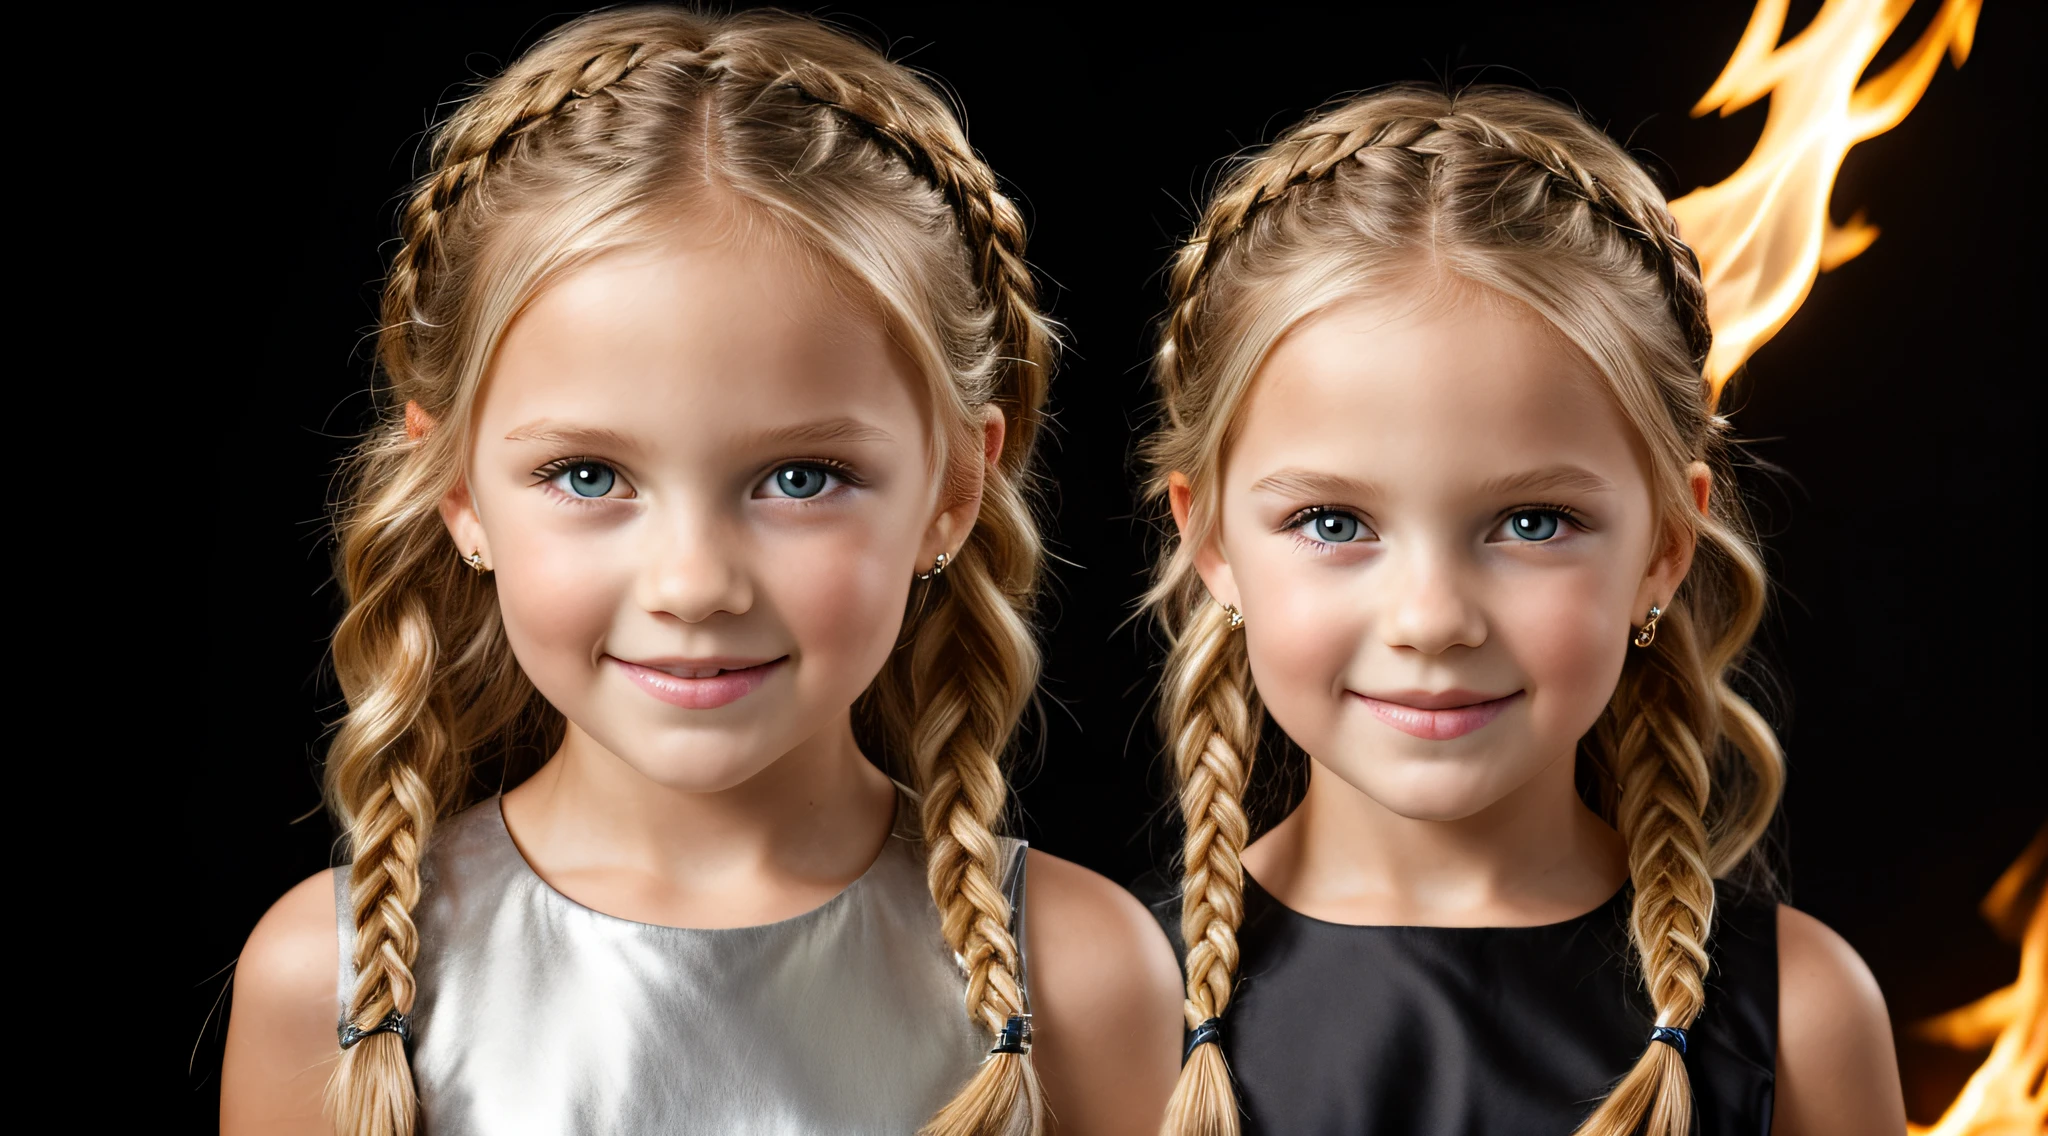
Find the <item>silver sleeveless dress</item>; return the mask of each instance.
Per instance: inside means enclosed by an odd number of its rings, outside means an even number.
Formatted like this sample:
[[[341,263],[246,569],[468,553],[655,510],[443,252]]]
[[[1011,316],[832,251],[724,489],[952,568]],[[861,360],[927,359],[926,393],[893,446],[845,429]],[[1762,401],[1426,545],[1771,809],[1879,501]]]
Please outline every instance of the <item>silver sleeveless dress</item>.
[[[992,1043],[966,1016],[964,975],[940,933],[940,915],[927,890],[921,846],[902,820],[871,867],[841,893],[812,911],[773,924],[733,929],[685,929],[631,922],[586,908],[551,888],[528,865],[507,832],[497,797],[442,823],[424,862],[411,1063],[429,1136],[634,1134],[912,1134],[970,1078]],[[355,985],[347,867],[335,871],[342,1014]],[[1020,947],[1023,939],[1024,844],[1004,838],[1005,879]]]

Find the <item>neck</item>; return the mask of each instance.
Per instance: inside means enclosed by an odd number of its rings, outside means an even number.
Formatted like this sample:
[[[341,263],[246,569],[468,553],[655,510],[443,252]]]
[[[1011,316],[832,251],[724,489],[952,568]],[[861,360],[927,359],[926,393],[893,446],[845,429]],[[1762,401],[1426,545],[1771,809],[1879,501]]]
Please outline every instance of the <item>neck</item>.
[[[597,910],[642,922],[699,927],[745,926],[786,918],[818,906],[867,870],[888,837],[895,806],[895,789],[854,742],[849,718],[843,717],[739,784],[713,791],[682,790],[651,778],[570,723],[561,749],[533,777],[504,796],[505,821],[524,857],[550,886]]]
[[[1327,921],[1356,924],[1455,926],[1527,926],[1562,921],[1590,911],[1612,896],[1628,876],[1622,838],[1580,800],[1573,781],[1573,755],[1564,755],[1528,782],[1479,811],[1456,819],[1419,819],[1394,812],[1313,760],[1309,786],[1302,805],[1245,853],[1245,865],[1262,886],[1290,908]]]

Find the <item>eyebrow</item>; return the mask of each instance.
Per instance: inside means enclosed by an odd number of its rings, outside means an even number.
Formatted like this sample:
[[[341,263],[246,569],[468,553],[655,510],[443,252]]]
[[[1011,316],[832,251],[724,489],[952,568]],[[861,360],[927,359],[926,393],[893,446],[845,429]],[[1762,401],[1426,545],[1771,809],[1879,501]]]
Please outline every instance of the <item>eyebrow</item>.
[[[896,441],[895,436],[880,427],[849,417],[843,416],[763,430],[751,439],[757,443],[786,444],[817,444],[873,442],[890,443]]]
[[[533,441],[597,450],[623,451],[635,448],[632,440],[620,432],[606,428],[583,426],[551,419],[539,419],[516,428],[505,435],[505,440],[514,442]]]
[[[1252,492],[1264,492],[1295,497],[1339,499],[1362,499],[1380,496],[1380,492],[1374,484],[1338,475],[1294,467],[1289,467],[1260,478],[1250,488]]]
[[[1506,475],[1487,482],[1481,491],[1490,496],[1562,492],[1567,493],[1596,493],[1610,490],[1614,487],[1607,479],[1581,467],[1564,465],[1548,467]]]

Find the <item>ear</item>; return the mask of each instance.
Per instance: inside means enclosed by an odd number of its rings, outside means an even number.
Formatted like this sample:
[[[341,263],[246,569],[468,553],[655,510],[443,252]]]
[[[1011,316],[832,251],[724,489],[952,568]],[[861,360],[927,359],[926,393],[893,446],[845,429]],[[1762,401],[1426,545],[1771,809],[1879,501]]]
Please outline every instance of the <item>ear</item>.
[[[1184,473],[1175,471],[1168,474],[1168,496],[1170,508],[1182,543],[1183,554],[1190,556],[1197,571],[1211,595],[1218,603],[1242,610],[1242,604],[1233,572],[1221,547],[1217,525],[1212,524],[1200,540],[1191,539],[1190,521],[1193,491],[1191,483]]]
[[[959,468],[948,471],[944,482],[946,496],[928,529],[920,550],[917,571],[927,571],[939,553],[956,556],[977,520],[989,471],[997,466],[1005,444],[1007,423],[1000,408],[990,404],[982,410],[980,461],[967,461],[965,453],[955,460]]]
[[[404,419],[408,440],[417,442],[426,438],[436,425],[434,419],[421,409],[416,401],[408,400],[405,406]]]
[[[442,498],[438,510],[456,547],[457,555],[465,559],[473,553],[481,554],[485,568],[489,569],[494,562],[483,527],[474,506],[466,480]]]
[[[1651,562],[1639,593],[1635,619],[1640,619],[1652,604],[1668,608],[1673,597],[1689,571],[1697,545],[1697,531],[1688,526],[1673,529],[1665,538],[1665,546]],[[1701,462],[1692,462],[1686,472],[1690,499],[1701,517],[1709,516],[1713,484],[1711,468]]]

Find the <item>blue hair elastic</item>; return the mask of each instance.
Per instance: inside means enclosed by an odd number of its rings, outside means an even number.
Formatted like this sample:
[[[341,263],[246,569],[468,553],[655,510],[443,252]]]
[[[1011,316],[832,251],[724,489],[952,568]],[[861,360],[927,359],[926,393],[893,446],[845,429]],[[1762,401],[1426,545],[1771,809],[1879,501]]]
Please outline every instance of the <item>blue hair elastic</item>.
[[[1006,1021],[998,1037],[996,1045],[990,1050],[990,1054],[1026,1054],[1030,1051],[1032,1038],[1031,1014],[1012,1014]]]
[[[1205,1044],[1220,1044],[1221,1036],[1221,1018],[1212,1017],[1203,1021],[1191,1032],[1184,1049],[1183,1064],[1185,1065],[1197,1048]]]
[[[1662,1042],[1675,1048],[1682,1056],[1686,1054],[1688,1045],[1688,1035],[1686,1030],[1677,1027],[1657,1026],[1652,1029],[1650,1036],[1650,1042]]]
[[[343,1022],[338,1030],[340,1049],[347,1050],[365,1038],[381,1033],[394,1033],[408,1046],[412,1040],[411,1022],[409,1016],[393,1010],[374,1026],[365,1030],[350,1022]]]

